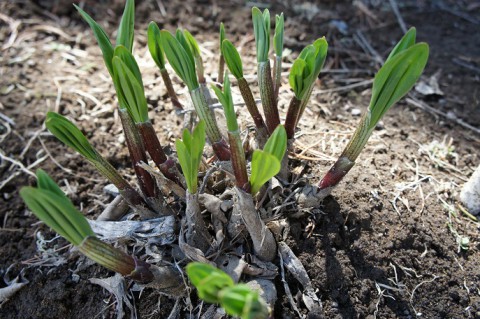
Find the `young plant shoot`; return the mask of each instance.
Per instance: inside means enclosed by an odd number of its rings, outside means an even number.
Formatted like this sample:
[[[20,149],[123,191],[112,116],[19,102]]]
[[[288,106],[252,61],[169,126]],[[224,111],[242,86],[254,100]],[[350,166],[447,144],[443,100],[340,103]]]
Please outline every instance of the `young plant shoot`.
[[[176,268],[172,266],[165,266],[157,267],[131,256],[121,250],[102,241],[96,237],[87,220],[74,206],[54,181],[43,170],[37,170],[37,187],[23,187],[20,191],[20,195],[30,209],[39,219],[72,244],[77,247],[82,254],[104,267],[131,279],[139,284],[154,287],[167,294],[174,295],[183,294],[183,287],[182,277]]]
[[[145,96],[143,83],[139,69],[134,57],[124,46],[116,46],[114,53],[113,63],[114,75],[113,79],[117,91],[121,113],[125,113],[124,109],[126,109],[141,136],[145,148],[154,162],[160,170],[166,177],[180,185],[178,177],[176,174],[175,163],[173,160],[167,158],[159,141],[148,115],[148,108]],[[138,152],[136,147],[133,151],[142,155],[141,148]],[[148,174],[144,169],[139,167],[144,172]],[[143,160],[146,164],[147,163],[146,158]],[[127,137],[127,143],[130,141]],[[138,166],[137,162],[133,162]]]
[[[203,300],[209,303],[220,304],[225,310],[227,314],[245,319],[264,319],[268,317],[269,313],[268,307],[263,299],[247,285],[243,284],[235,284],[232,278],[223,271],[208,264],[196,262],[187,264],[186,271],[191,283],[196,287],[198,296]]]
[[[198,201],[198,195],[197,191],[198,183],[198,173],[203,153],[203,149],[205,144],[205,122],[201,121],[191,134],[186,128],[183,132],[183,140],[177,139],[176,142],[177,155],[187,184],[187,192],[186,199],[187,203],[186,214],[187,235],[186,233],[187,243],[191,246],[197,248],[204,252],[210,247],[211,237],[207,230],[206,226],[203,219]]]
[[[275,101],[277,102],[279,90],[281,83],[282,59],[284,40],[284,16],[282,12],[280,15],[276,15],[275,34],[274,32],[273,44],[275,53],[274,62],[273,72],[274,86],[274,93]]]
[[[304,48],[290,70],[289,81],[291,87],[294,92],[294,96],[291,101],[287,112],[287,116],[285,122],[285,127],[288,139],[293,139],[296,127],[310,98],[315,82],[325,61],[328,49],[328,44],[324,37],[319,39],[318,39],[312,44]]]
[[[207,102],[205,95],[198,82],[195,71],[195,63],[193,55],[189,46],[184,37],[182,32],[178,32],[180,41],[169,32],[162,29],[160,40],[165,52],[166,56],[172,67],[180,78],[184,81],[188,88],[196,111],[200,119],[205,122],[206,133],[212,145],[213,150],[220,160],[225,161],[230,159],[230,151],[221,134],[215,117]]]
[[[101,174],[117,187],[120,193],[125,199],[131,207],[137,210],[142,214],[145,214],[148,210],[148,205],[133,187],[122,177],[119,174],[112,165],[108,162],[96,151],[83,134],[76,126],[62,115],[52,112],[48,112],[47,114],[45,123],[48,130],[62,142],[75,150],[91,163]]]
[[[267,8],[263,13],[255,6],[252,10],[252,18],[253,22],[256,45],[258,67],[257,68],[257,74],[262,103],[264,111],[268,133],[271,134],[280,123],[279,113],[275,101],[274,90],[270,64],[269,58],[270,40],[270,14]]]
[[[427,63],[429,52],[429,46],[425,43],[421,43],[415,44],[415,35],[416,31],[412,27],[400,41],[392,51],[385,63],[376,75],[373,84],[371,101],[366,113],[362,117],[359,124],[352,137],[337,161],[319,183],[320,192],[327,195],[341,180],[355,164],[355,161],[367,142],[377,124],[387,111],[399,100],[409,92],[422,73]]]
[[[283,126],[279,125],[267,142],[263,150],[255,150],[253,154],[251,165],[250,188],[250,194],[238,187],[235,188],[236,199],[228,227],[229,234],[234,238],[238,233],[240,228],[239,225],[244,224],[252,240],[254,251],[259,258],[266,261],[270,261],[274,259],[276,255],[277,247],[275,239],[261,218],[255,206],[253,199],[262,186],[280,171],[281,166],[281,162],[286,150],[287,144],[286,132]]]
[[[226,71],[223,93],[220,89],[213,85],[212,88],[215,92],[218,99],[223,106],[225,115],[227,122],[228,133],[231,155],[231,159],[236,181],[236,186],[248,192],[250,188],[247,171],[245,155],[235,112],[228,73]]]
[[[160,40],[161,35],[160,30],[155,22],[151,21],[149,25],[148,30],[148,45],[149,51],[153,59],[160,70],[161,75],[172,103],[177,110],[183,110],[183,106],[178,99],[177,95],[174,89],[168,72],[166,68],[165,54]]]
[[[268,137],[268,133],[263,118],[258,109],[250,87],[243,74],[243,65],[239,53],[233,44],[228,40],[224,40],[222,43],[222,52],[228,68],[237,80],[240,91],[246,106],[255,124],[257,132],[257,139],[259,142],[260,146],[263,146]]]
[[[223,84],[224,78],[224,74],[225,60],[223,54],[222,48],[222,44],[225,39],[225,30],[223,22],[221,24],[220,22],[219,41],[219,47],[220,55],[219,62],[218,77],[217,81],[221,84]]]

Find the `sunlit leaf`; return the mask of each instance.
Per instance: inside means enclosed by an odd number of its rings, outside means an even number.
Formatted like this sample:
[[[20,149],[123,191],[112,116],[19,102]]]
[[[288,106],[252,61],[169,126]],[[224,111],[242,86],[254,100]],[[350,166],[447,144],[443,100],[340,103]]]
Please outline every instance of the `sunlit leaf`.
[[[135,0],[127,0],[125,6],[123,14],[119,25],[116,42],[116,45],[122,45],[127,48],[129,52],[132,52],[133,47],[134,33],[135,4]]]
[[[274,131],[266,143],[264,147],[263,151],[268,153],[276,157],[279,162],[281,162],[284,156],[287,146],[287,136],[286,131],[283,125],[279,125]]]
[[[267,152],[259,150],[255,150],[252,157],[250,182],[251,188],[251,194],[254,195],[258,192],[263,185],[280,171],[281,164],[277,157]]]
[[[243,78],[243,67],[241,59],[239,54],[237,50],[233,44],[228,40],[224,40],[222,43],[222,52],[224,56],[225,62],[226,63],[228,68],[233,75],[234,75],[236,79]]]
[[[113,70],[112,61],[114,49],[107,35],[101,26],[96,22],[84,11],[79,7],[74,4],[74,6],[78,11],[84,20],[88,23],[92,30],[100,48],[102,52],[103,56],[104,62],[111,76],[113,76]]]
[[[165,69],[165,54],[161,44],[161,40],[160,39],[161,35],[160,30],[156,23],[152,21],[149,25],[148,30],[148,47],[151,55],[153,59],[157,65],[161,70]]]

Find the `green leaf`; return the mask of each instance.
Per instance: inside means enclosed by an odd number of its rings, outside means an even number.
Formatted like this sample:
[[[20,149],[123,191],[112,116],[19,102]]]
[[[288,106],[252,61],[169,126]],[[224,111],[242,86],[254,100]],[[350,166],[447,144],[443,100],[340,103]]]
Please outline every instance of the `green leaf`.
[[[133,48],[134,30],[135,8],[135,0],[127,0],[126,3],[117,34],[116,45],[122,45],[126,47],[131,53]]]
[[[243,78],[243,67],[241,59],[239,54],[237,50],[233,44],[228,40],[224,40],[222,43],[222,52],[226,63],[228,68],[233,75],[238,79]]]
[[[411,27],[398,43],[396,45],[392,50],[388,57],[386,61],[387,61],[398,53],[399,53],[409,48],[415,44],[416,42],[416,29],[413,27]]]
[[[195,71],[195,64],[192,53],[189,49],[185,50],[184,46],[169,32],[163,29],[160,33],[161,35],[160,40],[166,56],[169,62],[174,70],[177,74],[186,84],[191,91],[199,87]],[[184,34],[180,32],[182,35]]]
[[[114,80],[119,98],[120,104],[127,109],[135,123],[144,123],[149,121],[148,114],[148,107],[144,92],[143,86],[138,82],[135,75],[121,59],[117,56],[113,57],[114,76]]]
[[[115,47],[114,53],[114,57],[117,57],[121,59],[133,74],[140,85],[143,87],[143,82],[140,70],[138,65],[132,53],[128,51],[128,49],[122,45],[118,45],[120,46]],[[113,61],[112,64],[113,66]]]
[[[258,192],[263,185],[280,171],[281,166],[280,162],[277,157],[267,152],[259,150],[255,150],[252,157],[250,182],[251,186],[251,194],[254,195]]]
[[[185,29],[183,33],[186,40],[189,45],[190,49],[191,50],[194,57],[196,57],[200,56],[200,48],[197,41],[196,40],[190,32],[186,30]]]
[[[205,125],[204,121],[200,121],[196,128],[194,130],[192,135],[186,128],[183,133],[183,140],[177,139],[176,142],[177,155],[186,181],[188,190],[191,194],[195,194],[197,190],[197,185],[198,171],[202,156],[205,143]]]
[[[255,38],[256,42],[257,60],[259,62],[266,62],[268,59],[268,54],[270,46],[270,15],[268,9],[265,9],[264,14],[256,7],[252,7],[252,17],[254,29]]]
[[[268,310],[267,306],[259,296],[258,292],[252,291],[252,289],[246,285],[242,284],[236,284],[238,285],[226,288],[221,292],[221,305],[229,315],[239,316],[243,319],[268,318]]]
[[[306,74],[308,71],[306,61],[298,57],[294,62],[290,70],[289,79],[289,83],[297,98],[297,99],[302,100],[304,95],[308,89],[308,83],[305,82],[305,79],[309,76]]]
[[[41,220],[59,234],[73,244],[77,246],[81,244],[84,239],[89,236],[94,236],[93,232],[84,216],[76,209],[67,197],[45,189],[38,189],[31,187],[25,187],[20,190],[20,195],[32,212]]]
[[[157,24],[152,21],[148,27],[148,47],[151,55],[153,59],[161,71],[165,69],[165,54],[161,44],[160,36],[161,38],[160,30]]]
[[[371,121],[368,129],[373,129],[389,108],[401,98],[408,93],[423,72],[427,62],[429,54],[429,46],[425,43],[418,43],[390,58],[378,72],[375,77],[372,90],[372,96],[369,108],[371,115]]]
[[[276,15],[275,34],[274,32],[273,44],[276,56],[282,56],[283,49],[284,43],[284,16],[282,12],[280,15]]]
[[[103,55],[104,62],[111,76],[113,77],[113,70],[112,61],[114,49],[107,35],[103,29],[84,11],[80,8],[74,4],[74,6],[81,15],[83,19],[87,22],[92,30],[97,41],[99,45]]]
[[[279,125],[274,131],[267,141],[264,147],[263,151],[268,153],[276,157],[279,162],[281,162],[285,154],[287,146],[287,136],[286,131],[283,125]]]
[[[230,132],[237,132],[238,128],[237,118],[235,112],[233,100],[231,92],[231,89],[228,72],[225,72],[224,81],[224,91],[223,91],[214,85],[211,86],[221,104],[222,104],[227,122],[227,127]]]
[[[305,47],[301,52],[299,56],[295,61],[291,69],[289,77],[289,82],[298,100],[303,100],[310,97],[306,94],[311,91],[312,86],[314,85],[317,78],[325,61],[328,49],[328,45],[324,37],[318,39],[312,44]]]
[[[43,189],[49,191],[56,194],[60,196],[64,196],[65,195],[63,191],[60,188],[53,180],[44,170],[40,169],[38,169],[36,173],[37,179],[37,185],[39,189]]]
[[[234,282],[232,278],[224,272],[208,264],[196,262],[192,262],[187,265],[186,270],[188,276],[192,284],[196,287],[200,298],[210,303],[220,303],[219,294],[221,290],[234,285]]]
[[[95,162],[98,160],[98,154],[91,144],[88,141],[81,131],[71,122],[63,116],[57,113],[52,112],[48,112],[47,114],[45,123],[48,130],[62,142],[75,150],[89,160]]]

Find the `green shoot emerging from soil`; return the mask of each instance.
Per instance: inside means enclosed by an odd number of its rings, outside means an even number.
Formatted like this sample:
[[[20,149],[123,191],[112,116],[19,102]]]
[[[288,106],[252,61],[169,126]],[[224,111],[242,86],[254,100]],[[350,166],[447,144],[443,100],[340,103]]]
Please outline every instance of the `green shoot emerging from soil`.
[[[416,30],[412,27],[392,51],[385,63],[375,76],[372,91],[372,96],[368,110],[363,116],[359,124],[350,141],[335,164],[320,182],[319,186],[321,190],[326,189],[330,189],[339,183],[340,181],[354,165],[355,161],[368,140],[378,122],[391,107],[406,94],[409,92],[422,73],[428,59],[429,51],[429,46],[425,43],[421,43],[415,44],[415,38]]]
[[[140,283],[145,283],[153,280],[153,275],[149,270],[149,265],[126,254],[120,250],[99,240],[95,235],[86,219],[73,205],[54,181],[43,171],[37,171],[38,188],[30,187],[23,187],[19,193],[29,208],[38,218],[71,243],[79,248],[82,253],[99,264],[113,271],[117,272],[134,280]]]

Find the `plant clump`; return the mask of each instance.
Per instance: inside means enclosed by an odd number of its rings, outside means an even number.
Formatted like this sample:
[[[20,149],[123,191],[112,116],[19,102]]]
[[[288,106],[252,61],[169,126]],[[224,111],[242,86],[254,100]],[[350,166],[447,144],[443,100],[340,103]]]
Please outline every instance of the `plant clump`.
[[[277,101],[282,78],[282,65],[284,41],[284,15],[276,15],[273,42],[273,70],[271,66],[271,17],[268,10],[252,9],[253,30],[256,45],[258,86],[261,100],[261,110],[257,105],[249,83],[245,79],[241,57],[233,43],[227,39],[226,25],[220,24],[219,59],[217,83],[207,83],[200,46],[193,35],[186,30],[162,31],[154,21],[149,24],[147,34],[149,51],[166,86],[169,98],[180,116],[185,118],[185,128],[181,138],[175,141],[175,152],[168,154],[158,138],[149,115],[142,76],[133,51],[135,2],[127,0],[114,45],[103,29],[85,11],[76,7],[95,35],[116,92],[118,109],[133,169],[137,178],[138,188],[128,182],[90,143],[78,127],[63,115],[50,111],[46,116],[46,126],[54,136],[80,154],[117,188],[119,193],[131,208],[129,218],[138,215],[143,222],[159,216],[174,216],[176,223],[176,249],[171,245],[163,248],[161,264],[139,259],[102,241],[96,236],[85,217],[77,210],[51,178],[43,171],[37,172],[37,187],[24,187],[20,194],[34,214],[88,257],[103,266],[128,278],[145,287],[152,287],[169,296],[178,296],[188,293],[181,274],[185,269],[191,284],[196,287],[200,298],[210,303],[219,304],[229,314],[243,318],[265,318],[272,314],[273,305],[262,299],[260,292],[237,282],[260,277],[270,278],[272,268],[276,274],[278,261],[286,263],[283,253],[293,265],[298,261],[282,241],[282,223],[288,223],[288,217],[275,207],[275,197],[271,185],[276,182],[292,189],[299,186],[290,183],[288,149],[292,147],[298,125],[311,97],[317,79],[327,58],[328,42],[323,36],[303,49],[290,69],[288,81],[294,94],[288,107],[285,123],[281,123]],[[428,59],[428,44],[416,42],[416,31],[412,27],[394,48],[374,79],[370,104],[346,148],[317,186],[308,185],[295,191],[297,208],[317,207],[354,165],[378,122],[390,108],[410,90],[422,73]],[[258,147],[252,150],[244,147],[245,136],[239,125],[233,100],[230,73],[235,78],[246,108],[252,118]],[[167,64],[188,88],[190,101],[180,101],[173,88]],[[224,136],[212,108],[213,92],[224,110],[228,133]],[[243,273],[247,264],[254,263],[261,266],[255,275]],[[281,212],[266,220],[264,212],[273,208]],[[225,268],[226,260],[244,267]],[[222,181],[223,188],[212,187],[212,180]],[[115,216],[110,219],[120,219],[124,216]],[[175,255],[178,267],[173,265]],[[213,155],[208,161],[206,154]]]

